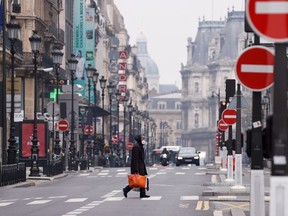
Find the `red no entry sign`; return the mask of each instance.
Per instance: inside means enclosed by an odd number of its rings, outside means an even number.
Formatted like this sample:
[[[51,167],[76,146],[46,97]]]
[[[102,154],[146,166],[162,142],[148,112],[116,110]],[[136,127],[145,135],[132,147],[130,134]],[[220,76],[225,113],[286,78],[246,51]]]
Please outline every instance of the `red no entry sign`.
[[[85,126],[84,130],[84,134],[87,135],[89,135],[90,133],[90,135],[94,133],[94,127],[90,125],[86,125],[88,126]]]
[[[218,121],[218,129],[222,131],[226,131],[228,129],[229,125],[227,125],[222,119]]]
[[[273,41],[278,42],[283,42],[288,41],[288,27],[287,23],[288,19],[288,4],[287,0],[247,0],[246,5],[246,9],[247,19],[250,25],[255,32],[259,35]]]
[[[236,76],[239,82],[247,88],[253,91],[261,91],[266,89],[272,86],[274,82],[274,53],[268,48],[260,46],[252,46],[244,50],[240,55],[237,60],[236,67]]]
[[[60,131],[64,131],[63,132],[68,130],[69,128],[69,122],[67,120],[63,119],[59,121],[58,124],[58,128]]]
[[[222,119],[227,125],[231,125],[235,123],[236,123],[236,119],[237,111],[234,109],[225,109],[222,113]]]

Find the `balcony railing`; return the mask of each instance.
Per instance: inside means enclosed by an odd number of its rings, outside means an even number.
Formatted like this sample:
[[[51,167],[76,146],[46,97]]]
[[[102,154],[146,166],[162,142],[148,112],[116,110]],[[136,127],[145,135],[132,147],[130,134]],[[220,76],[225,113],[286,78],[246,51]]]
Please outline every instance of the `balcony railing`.
[[[17,39],[14,45],[15,53],[22,56],[23,54],[23,45],[21,40]],[[9,50],[11,49],[11,44],[7,34],[5,36],[6,42],[5,40],[6,49],[10,49]],[[3,34],[1,31],[0,36],[0,46],[3,46]]]

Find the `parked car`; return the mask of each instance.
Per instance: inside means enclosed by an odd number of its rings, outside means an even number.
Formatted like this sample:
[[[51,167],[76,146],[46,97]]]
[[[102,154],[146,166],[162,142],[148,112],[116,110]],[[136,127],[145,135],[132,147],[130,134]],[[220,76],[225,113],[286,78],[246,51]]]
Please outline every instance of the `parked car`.
[[[200,158],[199,154],[194,147],[181,147],[177,155],[176,156],[176,166],[179,166],[185,164],[195,164],[197,166],[201,165],[200,164]]]

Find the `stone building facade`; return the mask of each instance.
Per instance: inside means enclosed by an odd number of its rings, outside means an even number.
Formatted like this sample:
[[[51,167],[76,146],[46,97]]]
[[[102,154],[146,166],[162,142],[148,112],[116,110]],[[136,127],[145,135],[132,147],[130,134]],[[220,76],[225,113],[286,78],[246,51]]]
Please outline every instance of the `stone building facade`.
[[[208,162],[214,160],[215,146],[215,134],[217,130],[217,126],[219,103],[220,100],[225,100],[225,81],[228,79],[235,79],[234,70],[235,65],[238,55],[245,47],[245,39],[246,35],[244,31],[244,12],[231,10],[233,11],[228,12],[226,20],[214,21],[199,20],[198,32],[194,41],[188,37],[187,54],[187,62],[182,67],[180,72],[182,77],[182,118],[183,122],[182,143],[183,146],[194,146],[200,151],[206,152],[206,158]],[[217,94],[218,97],[212,97],[212,92]]]

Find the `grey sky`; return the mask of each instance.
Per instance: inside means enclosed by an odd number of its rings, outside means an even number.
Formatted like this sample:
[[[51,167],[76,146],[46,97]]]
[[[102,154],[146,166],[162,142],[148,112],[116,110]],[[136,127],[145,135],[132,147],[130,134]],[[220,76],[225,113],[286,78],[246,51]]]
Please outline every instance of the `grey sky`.
[[[125,25],[129,35],[130,35],[130,44],[134,46],[137,37],[142,30],[148,41],[148,52],[150,56],[156,63],[158,67],[160,75],[160,84],[171,84],[176,83],[178,87],[181,87],[180,64],[182,63],[186,64],[187,57],[186,52],[187,38],[190,37],[195,38],[197,31],[199,18],[202,20],[204,16],[206,20],[223,20],[227,15],[227,7],[231,10],[234,5],[234,10],[244,10],[245,0],[166,0],[114,0],[114,1],[124,18]]]

